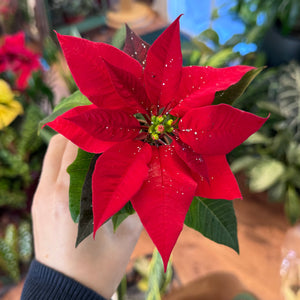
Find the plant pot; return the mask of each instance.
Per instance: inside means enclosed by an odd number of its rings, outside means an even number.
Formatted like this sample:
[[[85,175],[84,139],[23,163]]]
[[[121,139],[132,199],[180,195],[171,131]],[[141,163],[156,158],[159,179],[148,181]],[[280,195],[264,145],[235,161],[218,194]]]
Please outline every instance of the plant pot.
[[[278,24],[276,24],[268,30],[263,41],[262,46],[262,51],[266,53],[267,59],[267,65],[270,67],[288,63],[292,60],[296,60],[300,63],[300,35],[294,34],[292,32],[287,36],[282,35],[280,28]]]

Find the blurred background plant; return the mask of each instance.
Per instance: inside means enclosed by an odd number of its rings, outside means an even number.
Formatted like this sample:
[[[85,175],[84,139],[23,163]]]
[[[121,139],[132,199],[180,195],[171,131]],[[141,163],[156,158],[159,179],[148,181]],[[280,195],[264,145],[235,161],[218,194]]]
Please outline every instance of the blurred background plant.
[[[272,202],[283,202],[286,215],[292,225],[300,219],[300,137],[299,132],[300,118],[300,65],[292,60],[288,65],[284,65],[275,69],[270,69],[264,72],[259,81],[249,87],[247,93],[238,100],[237,107],[244,109],[246,107],[259,113],[267,114],[267,111],[271,113],[270,118],[260,132],[255,134],[248,139],[243,146],[236,149],[232,154],[231,158],[233,162],[231,165],[233,171],[238,172],[244,170],[247,176],[249,188],[253,192],[260,192],[267,191],[268,197]]]
[[[19,280],[21,275],[30,261],[32,254],[32,242],[30,216],[30,209],[32,198],[39,176],[42,161],[51,132],[46,131],[37,137],[37,130],[40,120],[51,111],[53,104],[53,94],[51,84],[46,76],[46,72],[49,68],[48,61],[34,50],[34,44],[31,44],[31,49],[25,42],[25,32],[19,32],[11,35],[4,35],[0,44],[0,279],[2,283],[15,282]],[[53,61],[57,51],[56,47],[52,52],[48,48],[46,58]],[[40,49],[41,54],[44,49]]]
[[[234,9],[242,19],[246,26],[247,38],[249,42],[255,42],[260,41],[264,38],[264,34],[273,26],[276,25],[280,30],[283,35],[294,34],[300,34],[300,2],[296,0],[237,0]]]
[[[30,16],[28,10],[28,4],[26,0],[1,0],[0,7],[0,34],[11,34],[16,32],[20,30],[24,30],[28,29],[28,25],[30,24]],[[15,21],[18,20],[18,22]]]

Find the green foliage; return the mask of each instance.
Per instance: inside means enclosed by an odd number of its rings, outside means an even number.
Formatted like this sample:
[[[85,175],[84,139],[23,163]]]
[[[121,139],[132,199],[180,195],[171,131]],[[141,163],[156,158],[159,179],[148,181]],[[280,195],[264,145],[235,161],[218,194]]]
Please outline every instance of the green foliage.
[[[66,0],[61,2],[62,7],[61,7],[64,13],[70,16],[86,15],[91,12],[95,9],[97,9],[97,5],[96,5],[95,1],[91,0],[75,0],[77,1],[71,0]]]
[[[185,223],[188,226],[196,230],[206,237],[216,242],[230,247],[238,253],[239,253],[239,249],[237,235],[237,224],[234,210],[232,201],[225,200],[205,199],[199,197],[195,197],[186,216]]]
[[[241,293],[236,296],[235,296],[233,300],[257,300],[257,298],[253,295],[249,293],[245,292]]]
[[[236,172],[244,170],[248,178],[250,190],[257,192],[267,191],[270,200],[276,202],[283,202],[285,205],[285,211],[289,221],[293,224],[300,219],[300,135],[299,127],[300,105],[299,99],[300,85],[300,66],[292,61],[289,65],[267,70],[261,77],[261,80],[250,86],[246,94],[238,100],[237,107],[261,114],[262,113],[271,112],[270,118],[258,133],[249,138],[243,145],[234,150],[231,156],[236,158],[232,164],[232,170]],[[254,98],[257,100],[257,106],[250,100]]]
[[[26,207],[26,198],[27,198],[24,192],[18,191],[13,191],[7,190],[11,188],[6,185],[5,184],[5,188],[1,189],[0,202],[0,207],[7,206],[7,207],[21,209]],[[2,185],[3,186],[0,181],[0,189]]]
[[[150,263],[148,274],[148,285],[145,299],[148,300],[157,300],[161,299],[161,294],[162,296],[165,292],[168,285],[171,281],[172,277],[172,267],[170,261],[169,262],[167,268],[166,273],[164,273],[164,268],[163,264],[162,259],[156,248],[153,253],[151,262]]]
[[[215,98],[213,104],[217,104],[224,103],[231,105],[233,104],[235,100],[239,98],[245,91],[246,89],[249,85],[254,79],[263,69],[263,67],[255,69],[253,69],[248,72],[242,77],[240,81],[233,85],[228,88],[227,90],[219,92],[216,93]]]
[[[93,159],[94,154],[89,153],[82,150],[78,149],[77,157],[73,163],[68,167],[67,172],[69,173],[70,177],[69,200],[69,207],[72,218],[74,222],[78,223],[79,221],[80,207],[80,203],[83,185],[84,185],[86,175],[89,169],[90,164],[92,157]]]
[[[260,192],[266,190],[279,180],[286,171],[284,165],[279,161],[272,159],[266,158],[262,158],[252,167],[249,175],[250,177],[249,186],[252,191],[256,192]]]
[[[19,226],[18,231],[18,236],[19,236],[18,240],[19,258],[21,262],[25,263],[29,263],[30,260],[32,256],[33,251],[32,238],[31,227],[28,221],[22,221]]]
[[[93,221],[92,198],[92,176],[96,162],[99,156],[100,155],[94,155],[89,165],[88,171],[86,174],[84,183],[82,189],[80,204],[80,214],[79,218],[78,231],[76,243],[76,247],[87,237],[93,232]]]
[[[253,52],[243,56],[233,48],[242,42],[247,43],[245,35],[235,34],[223,44],[221,44],[217,32],[210,28],[200,34],[190,42],[186,42],[182,43],[182,52],[184,65],[197,65],[202,66],[223,67],[227,67],[232,65],[241,64],[251,65],[261,67],[265,62],[264,56],[262,54]],[[259,72],[254,75],[253,79]]]
[[[22,105],[24,113],[16,119],[7,127],[3,128],[0,132],[0,200],[1,220],[13,220],[13,224],[1,224],[1,230],[7,228],[4,237],[0,239],[0,268],[11,280],[18,281],[20,278],[20,272],[19,267],[29,262],[32,255],[32,239],[30,225],[27,220],[28,218],[28,207],[32,197],[32,191],[34,190],[41,167],[46,147],[45,139],[46,135],[42,137],[37,135],[38,124],[45,115],[45,111],[53,106],[53,94],[51,89],[45,81],[42,71],[32,73],[28,83],[28,87],[24,90],[16,92],[16,100]],[[14,85],[15,75],[11,72],[1,72],[0,78],[5,80],[12,86]]]
[[[155,247],[150,263],[147,257],[141,257],[136,260],[134,264],[134,268],[137,273],[141,276],[141,278],[137,285],[141,291],[146,293],[145,298],[147,300],[157,300],[161,299],[161,297],[166,291],[172,279],[173,274],[172,265],[170,260],[167,267],[166,272],[164,272],[164,267],[162,259],[159,253]]]
[[[32,153],[36,151],[40,148],[43,143],[41,139],[37,137],[37,131],[38,125],[40,121],[43,117],[43,115],[39,107],[35,104],[32,104],[27,107],[22,125],[21,126],[20,140],[18,144],[18,152],[21,157],[26,158],[27,153]]]
[[[126,27],[124,26],[122,26],[114,35],[112,39],[111,45],[119,49],[122,49],[124,45],[126,36]]]
[[[0,239],[0,267],[13,281],[17,282],[20,278],[20,271],[19,267],[20,263],[28,263],[31,258],[32,254],[32,237],[31,230],[30,226],[28,222],[22,222],[18,229],[14,224],[10,224],[6,227],[6,231],[4,237]]]
[[[79,91],[76,91],[76,92],[72,94],[68,97],[63,99],[55,108],[52,114],[51,114],[45,118],[40,122],[40,128],[41,128],[47,123],[52,121],[57,117],[61,115],[67,111],[77,106],[84,105],[88,105],[92,103]]]
[[[32,103],[25,107],[24,117],[13,123],[14,126],[12,126],[2,129],[0,137],[0,185],[1,189],[0,198],[0,206],[4,206],[14,208],[25,208],[27,199],[26,190],[33,182],[32,172],[38,172],[41,168],[42,159],[45,149],[45,145],[41,137],[37,137],[37,131],[38,125],[43,116],[40,108],[36,104]]]
[[[270,28],[274,23],[279,21],[282,28],[282,34],[289,34],[292,29],[299,26],[300,8],[300,4],[298,0],[238,0],[236,5],[235,10],[243,20],[247,27],[247,33],[250,38],[251,36],[251,42],[260,40],[263,35],[269,27]]]

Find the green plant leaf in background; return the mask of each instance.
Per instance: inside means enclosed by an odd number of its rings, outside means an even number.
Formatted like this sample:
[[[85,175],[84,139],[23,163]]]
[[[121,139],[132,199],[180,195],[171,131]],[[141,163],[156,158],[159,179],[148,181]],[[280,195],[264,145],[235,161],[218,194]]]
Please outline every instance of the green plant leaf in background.
[[[206,41],[212,41],[214,44],[214,46],[219,47],[220,45],[219,37],[217,33],[217,32],[210,28],[206,29],[207,30],[202,31],[198,37],[198,39]]]
[[[235,54],[231,48],[226,48],[219,51],[208,58],[205,64],[205,65],[210,66],[217,68],[224,66],[224,64],[230,60]]]
[[[39,149],[42,144],[42,142],[41,138],[37,136],[37,131],[38,125],[40,121],[43,117],[41,110],[37,105],[33,104],[32,104],[30,105],[29,105],[25,112],[25,116],[24,120],[22,124],[20,139],[19,143],[18,144],[18,151],[20,156],[22,157],[26,156],[27,153],[31,153]]]
[[[7,226],[6,231],[4,238],[0,238],[0,268],[8,274],[8,276],[16,282],[20,279],[20,272],[19,270],[17,244],[18,246],[17,230],[15,226],[16,225],[11,224]]]
[[[150,263],[148,277],[148,288],[147,290],[145,299],[148,300],[160,300],[162,295],[165,291],[172,278],[172,267],[170,261],[169,262],[167,268],[166,273],[164,273],[164,267],[162,259],[156,248],[153,253],[152,259]]]
[[[247,155],[239,157],[232,162],[230,166],[231,169],[233,173],[237,173],[243,170],[245,170],[252,166],[257,162],[258,158],[254,157],[250,155]]]
[[[226,200],[222,200],[206,199],[198,197],[195,197],[186,216],[185,223],[188,226],[194,229],[213,241],[230,247],[238,253],[239,253],[239,248],[237,234],[237,223],[232,201]]]
[[[285,210],[287,217],[288,217],[291,224],[295,224],[300,217],[300,201],[299,196],[294,187],[293,186],[289,186],[288,189],[287,198],[285,202]]]
[[[92,159],[87,173],[85,179],[84,184],[82,190],[80,205],[80,215],[78,227],[78,231],[76,243],[76,247],[87,237],[93,232],[93,221],[92,198],[92,176],[97,159],[100,155],[96,154]]]
[[[17,253],[18,249],[18,234],[16,226],[12,224],[9,224],[6,228],[4,240],[6,244],[10,247],[13,252]]]
[[[234,300],[258,300],[258,298],[251,294],[246,292],[242,292],[244,293],[239,294],[232,299]]]
[[[0,188],[1,192],[0,197],[0,207],[5,206],[10,206],[11,208],[20,209],[25,208],[26,206],[26,200],[27,198],[25,193],[20,191],[14,191],[4,190],[1,186],[1,180],[0,183]]]
[[[266,190],[278,181],[285,172],[285,167],[283,163],[277,160],[269,158],[262,158],[250,169],[249,176],[249,186],[251,191],[256,192],[261,192]]]
[[[111,45],[119,49],[121,49],[124,45],[126,37],[126,27],[124,26],[122,26],[114,35],[112,39]]]
[[[216,92],[215,98],[213,104],[217,104],[224,103],[231,105],[233,104],[235,100],[241,96],[249,85],[254,79],[264,68],[265,67],[259,67],[261,68],[253,69],[251,70],[244,75],[239,82],[229,87],[227,90],[223,91]]]
[[[272,185],[268,190],[268,194],[269,198],[272,202],[281,202],[285,201],[287,190],[287,184],[285,180],[279,180],[276,184]]]
[[[20,223],[18,230],[18,240],[19,258],[21,262],[25,263],[29,263],[33,253],[32,240],[32,233],[30,224],[28,221],[24,221]]]
[[[68,172],[70,176],[69,199],[69,207],[72,219],[75,223],[79,223],[80,207],[80,203],[82,191],[86,176],[90,166],[91,161],[94,155],[94,154],[83,151],[79,147],[78,151],[77,156],[73,163],[67,168],[67,172]]]
[[[66,98],[61,101],[55,108],[52,114],[51,114],[44,119],[40,122],[39,127],[40,129],[47,123],[52,121],[57,117],[61,115],[67,111],[75,107],[85,105],[90,105],[91,103],[88,99],[88,98],[83,95],[80,91],[77,91],[73,93],[73,94]]]

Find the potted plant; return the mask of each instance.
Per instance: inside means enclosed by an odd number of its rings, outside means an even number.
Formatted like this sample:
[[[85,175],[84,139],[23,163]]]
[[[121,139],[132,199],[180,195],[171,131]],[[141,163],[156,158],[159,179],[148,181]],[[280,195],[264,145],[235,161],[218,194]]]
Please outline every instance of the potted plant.
[[[293,59],[300,61],[300,5],[299,1],[291,0],[269,0],[265,1],[261,0],[238,0],[237,2],[236,11],[246,24],[247,37],[250,42],[258,42],[261,46],[261,50],[267,54],[267,62],[269,66],[275,66],[283,63],[287,63]]]
[[[299,83],[300,69],[299,63],[291,62],[290,64],[274,69],[270,69],[261,76],[261,80],[256,82],[241,99],[238,106],[245,108],[245,102],[249,108],[250,99],[256,99],[256,110],[267,111],[272,112],[269,121],[260,133],[254,135],[241,147],[234,153],[235,159],[231,166],[234,172],[244,170],[247,176],[249,187],[252,192],[267,192],[269,199],[273,202],[279,202],[284,203],[285,212],[287,217],[291,224],[296,223],[300,218],[300,185],[299,181],[300,171],[300,150],[299,111],[300,113],[299,101],[300,81]],[[254,104],[250,110],[255,110]]]

